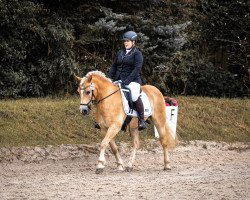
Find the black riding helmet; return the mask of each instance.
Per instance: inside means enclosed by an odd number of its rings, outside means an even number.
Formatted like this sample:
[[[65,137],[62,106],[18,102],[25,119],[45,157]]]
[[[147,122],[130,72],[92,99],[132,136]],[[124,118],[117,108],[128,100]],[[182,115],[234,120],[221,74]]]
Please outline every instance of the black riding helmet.
[[[129,40],[134,41],[137,39],[137,34],[133,31],[129,31],[123,34],[123,38],[121,39],[125,40]]]

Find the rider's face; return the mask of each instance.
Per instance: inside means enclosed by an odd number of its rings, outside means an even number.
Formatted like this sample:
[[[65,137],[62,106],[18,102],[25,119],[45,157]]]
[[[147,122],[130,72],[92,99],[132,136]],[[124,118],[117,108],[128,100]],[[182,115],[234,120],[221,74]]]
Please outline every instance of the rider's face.
[[[124,45],[126,49],[129,49],[133,46],[134,42],[130,40],[124,40]]]

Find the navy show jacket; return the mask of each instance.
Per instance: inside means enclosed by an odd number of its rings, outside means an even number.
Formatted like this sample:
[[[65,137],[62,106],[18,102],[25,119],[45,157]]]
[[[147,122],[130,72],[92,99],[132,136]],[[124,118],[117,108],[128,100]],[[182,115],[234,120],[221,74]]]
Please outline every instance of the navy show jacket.
[[[122,82],[126,85],[127,85],[131,82],[136,82],[140,84],[142,84],[141,78],[140,76],[141,70],[143,63],[143,57],[141,52],[137,47],[133,47],[130,52],[126,55],[126,50],[120,50],[117,54],[109,71],[109,76],[113,81],[122,80]]]

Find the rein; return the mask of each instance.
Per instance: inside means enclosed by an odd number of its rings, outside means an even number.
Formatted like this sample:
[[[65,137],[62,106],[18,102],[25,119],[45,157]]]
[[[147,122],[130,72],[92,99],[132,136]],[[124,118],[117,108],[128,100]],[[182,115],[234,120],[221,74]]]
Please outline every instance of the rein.
[[[119,89],[115,91],[107,96],[97,101],[93,101],[93,104],[96,105],[98,104],[105,99],[111,96],[120,90],[120,87]],[[92,92],[93,94],[93,91]]]
[[[111,96],[120,90],[120,88],[117,90],[113,92],[107,96],[97,101],[92,99],[94,98],[93,97],[95,98],[94,92],[94,88],[93,88],[92,84],[84,88],[80,88],[80,90],[84,90],[89,87],[91,87],[91,92],[92,90],[91,95],[91,97],[88,103],[84,104],[79,104],[81,105],[88,106],[90,108],[89,104],[92,102],[95,106],[96,105],[100,103],[100,102]]]

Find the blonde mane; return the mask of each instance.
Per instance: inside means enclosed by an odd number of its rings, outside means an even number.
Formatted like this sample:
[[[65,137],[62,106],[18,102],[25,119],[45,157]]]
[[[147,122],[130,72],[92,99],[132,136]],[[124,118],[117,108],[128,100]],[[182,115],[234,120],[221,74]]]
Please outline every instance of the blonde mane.
[[[107,77],[106,76],[103,72],[96,70],[95,71],[91,71],[87,73],[85,77],[87,78],[92,75],[96,75],[109,81],[112,82],[112,80]]]

